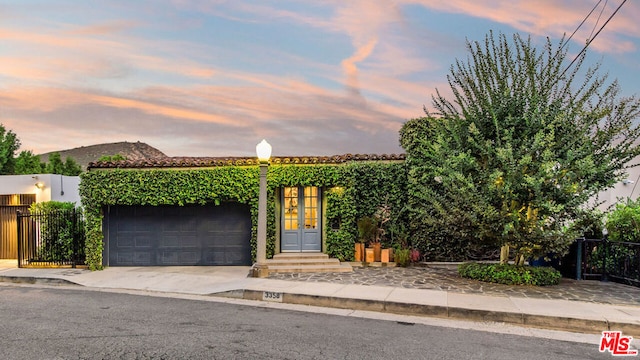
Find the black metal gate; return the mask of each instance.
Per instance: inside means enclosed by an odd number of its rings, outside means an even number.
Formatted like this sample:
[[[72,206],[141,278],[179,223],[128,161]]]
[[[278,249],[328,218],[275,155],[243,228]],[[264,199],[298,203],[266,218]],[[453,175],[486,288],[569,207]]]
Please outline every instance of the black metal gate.
[[[74,268],[78,265],[85,265],[85,233],[84,220],[81,212],[74,209],[69,210],[49,210],[45,212],[29,213],[17,213],[17,228],[18,242],[17,246],[18,256],[18,267],[43,267],[70,266]]]
[[[576,264],[575,269],[576,279],[599,279],[605,281],[610,280],[638,287],[640,287],[640,243],[611,241],[605,236],[603,239],[577,239],[575,246],[576,251],[575,260]]]

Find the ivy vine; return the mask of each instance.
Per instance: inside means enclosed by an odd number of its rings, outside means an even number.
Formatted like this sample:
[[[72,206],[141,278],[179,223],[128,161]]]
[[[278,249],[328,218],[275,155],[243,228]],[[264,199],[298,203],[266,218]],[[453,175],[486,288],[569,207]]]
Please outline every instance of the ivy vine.
[[[259,166],[221,166],[212,168],[182,169],[95,169],[81,174],[80,192],[87,222],[86,259],[89,269],[96,270],[102,269],[103,235],[102,230],[103,208],[110,205],[157,205],[217,204],[233,201],[249,205],[252,219],[251,242],[252,256],[255,260],[258,210]],[[276,189],[285,186],[315,186],[324,188],[327,203],[324,228],[326,236],[326,253],[342,261],[351,259],[357,232],[356,223],[358,217],[371,215],[382,202],[390,202],[397,206],[400,215],[406,187],[406,175],[403,162],[353,162],[344,164],[308,165],[270,165],[267,177],[268,190],[267,235],[267,257],[272,257],[276,250]]]

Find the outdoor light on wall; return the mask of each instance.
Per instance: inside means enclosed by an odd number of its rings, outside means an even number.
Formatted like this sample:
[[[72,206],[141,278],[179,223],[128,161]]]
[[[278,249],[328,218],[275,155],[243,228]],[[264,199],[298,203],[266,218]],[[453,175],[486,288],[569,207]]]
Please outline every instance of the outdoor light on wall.
[[[36,180],[35,187],[40,190],[42,190],[44,187],[44,183],[38,181],[38,176],[32,176],[33,179]]]

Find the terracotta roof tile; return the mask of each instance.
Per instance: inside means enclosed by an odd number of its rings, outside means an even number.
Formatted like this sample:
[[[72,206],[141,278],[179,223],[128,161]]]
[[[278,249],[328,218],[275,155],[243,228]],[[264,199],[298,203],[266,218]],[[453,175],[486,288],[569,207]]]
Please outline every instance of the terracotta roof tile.
[[[260,161],[255,157],[161,157],[157,158],[134,160],[110,161],[92,162],[88,164],[88,169],[129,168],[176,168],[207,167],[230,166],[243,166],[258,165]],[[339,164],[351,161],[398,161],[405,160],[405,154],[343,154],[345,155],[323,156],[305,156],[283,157],[271,157],[270,164]]]

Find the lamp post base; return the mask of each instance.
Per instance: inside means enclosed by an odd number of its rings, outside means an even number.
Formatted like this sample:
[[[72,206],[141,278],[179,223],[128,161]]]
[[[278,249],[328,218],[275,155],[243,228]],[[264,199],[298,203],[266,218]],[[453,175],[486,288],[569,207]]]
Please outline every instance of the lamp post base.
[[[252,267],[250,271],[250,276],[256,278],[263,278],[268,277],[269,274],[268,265],[265,264],[255,263]]]

